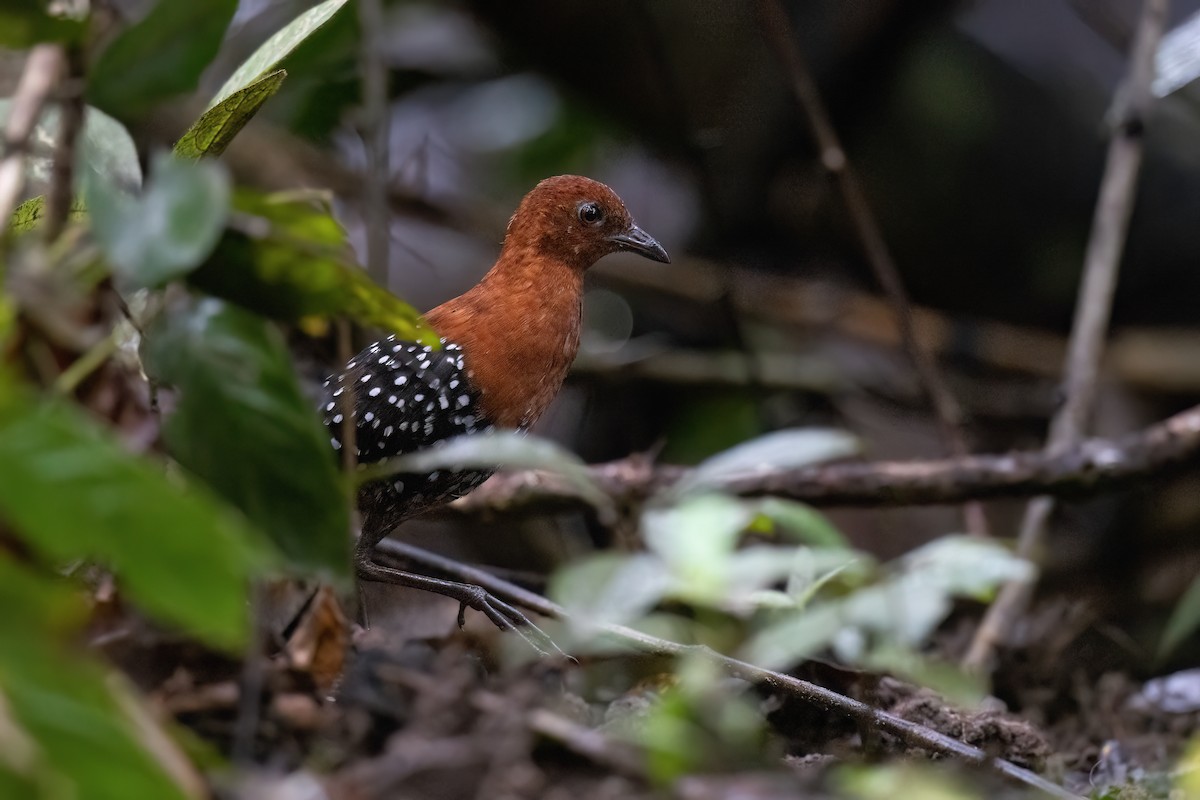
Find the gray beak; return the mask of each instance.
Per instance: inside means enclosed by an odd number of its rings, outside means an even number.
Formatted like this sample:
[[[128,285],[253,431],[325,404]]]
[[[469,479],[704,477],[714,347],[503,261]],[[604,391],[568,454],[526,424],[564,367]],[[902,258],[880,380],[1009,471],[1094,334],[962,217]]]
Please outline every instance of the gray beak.
[[[670,263],[670,258],[664,248],[652,237],[636,225],[631,225],[626,231],[609,236],[608,239],[622,249],[661,263]]]

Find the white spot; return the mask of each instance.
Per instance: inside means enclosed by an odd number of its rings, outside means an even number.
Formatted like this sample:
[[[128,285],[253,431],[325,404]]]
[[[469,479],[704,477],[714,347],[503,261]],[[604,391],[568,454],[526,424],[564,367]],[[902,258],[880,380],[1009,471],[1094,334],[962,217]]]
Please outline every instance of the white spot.
[[[323,384],[323,388],[328,388],[330,384],[331,380],[332,379],[326,379]]]
[[[428,412],[432,412],[434,408],[434,404],[431,400],[426,406],[426,411]]]
[[[341,444],[339,440],[335,437],[331,437],[330,441],[332,446],[336,450],[341,450]]]
[[[361,377],[361,382],[365,383],[369,381],[372,377],[369,373]]]
[[[458,397],[458,407],[466,407],[469,405],[470,401],[469,395],[465,394]]]
[[[356,361],[355,360],[351,360],[347,365],[348,370],[349,369],[353,369],[356,365]]]
[[[367,393],[372,397],[376,397],[381,393],[381,389],[378,387],[374,387]]]
[[[429,360],[426,360],[419,362],[419,365],[422,370],[427,369],[431,366],[431,362]]]
[[[395,385],[399,386],[403,385],[407,383],[407,377],[403,375],[399,375],[401,376],[396,377],[394,381]]]
[[[386,363],[390,358],[388,355],[384,355],[379,358],[377,363],[382,364]]]
[[[368,422],[369,422],[374,419],[374,415],[373,412],[368,411],[364,416],[364,420]]]
[[[383,436],[388,437],[392,435],[394,428],[390,425],[385,427],[383,432]]]
[[[429,474],[428,479],[431,482],[436,481],[440,475],[440,471],[435,471]]]
[[[343,420],[343,415],[340,413],[333,417],[332,422],[335,424],[340,424]]]
[[[397,401],[397,396],[395,395],[390,395],[388,399],[388,403],[391,404],[395,405]]]
[[[393,488],[398,492],[403,492],[404,488],[404,483],[402,480],[398,480],[393,483]]]
[[[335,407],[336,404],[333,402],[329,402],[326,407],[326,411],[333,411]]]
[[[424,394],[422,393],[417,393],[419,394],[415,394],[413,399],[417,402],[421,402],[424,398]]]
[[[438,396],[439,405],[441,409],[445,410],[449,408],[449,402],[447,397],[443,394]]]
[[[460,381],[456,380],[451,380],[448,385],[450,389],[454,389],[458,387]]]
[[[402,422],[399,426],[399,430],[402,431],[407,431],[409,426],[409,422]]]
[[[344,391],[344,387],[339,387],[338,389],[334,391],[333,396],[336,397],[340,396],[343,392]]]

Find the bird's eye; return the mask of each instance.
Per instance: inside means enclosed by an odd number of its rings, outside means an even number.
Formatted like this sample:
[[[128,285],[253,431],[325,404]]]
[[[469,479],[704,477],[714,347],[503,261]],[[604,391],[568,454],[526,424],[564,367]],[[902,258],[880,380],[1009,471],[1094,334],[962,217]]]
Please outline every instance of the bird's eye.
[[[578,209],[578,214],[579,218],[584,224],[591,225],[598,225],[603,221],[604,215],[598,204],[588,202],[580,205]]]

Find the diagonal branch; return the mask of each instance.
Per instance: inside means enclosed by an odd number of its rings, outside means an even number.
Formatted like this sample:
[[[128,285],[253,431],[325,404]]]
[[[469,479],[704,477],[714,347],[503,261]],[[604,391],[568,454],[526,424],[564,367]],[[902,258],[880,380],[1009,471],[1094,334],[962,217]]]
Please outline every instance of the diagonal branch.
[[[1144,130],[1148,111],[1153,99],[1152,87],[1155,71],[1155,55],[1166,23],[1168,0],[1145,0],[1132,51],[1128,77],[1119,88],[1110,113],[1112,134],[1084,262],[1083,282],[1077,302],[1065,368],[1066,402],[1051,422],[1048,450],[1054,451],[1073,445],[1082,438],[1091,417],[1119,267],[1126,240],[1144,148]],[[966,666],[981,670],[991,661],[995,645],[1004,640],[1028,601],[1033,585],[1025,581],[1006,584],[986,614],[963,661]],[[1017,553],[1027,558],[1035,552],[1043,537],[1054,506],[1052,498],[1037,497],[1027,506],[1018,537]]]
[[[963,428],[965,420],[960,406],[948,388],[931,353],[922,344],[916,335],[912,305],[897,267],[857,175],[850,163],[822,99],[810,69],[796,42],[796,35],[787,12],[780,0],[758,0],[757,5],[764,35],[782,63],[818,147],[821,163],[837,181],[849,215],[870,267],[890,301],[897,319],[904,348],[912,361],[921,384],[938,420],[951,455],[965,456],[969,453]],[[965,511],[968,528],[977,535],[987,535],[987,523],[981,507],[970,503]]]

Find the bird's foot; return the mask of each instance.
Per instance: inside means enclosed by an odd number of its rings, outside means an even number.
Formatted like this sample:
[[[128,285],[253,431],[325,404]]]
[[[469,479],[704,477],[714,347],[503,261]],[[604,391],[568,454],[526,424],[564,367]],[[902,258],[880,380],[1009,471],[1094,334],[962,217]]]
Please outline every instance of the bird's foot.
[[[460,629],[465,625],[465,612],[468,607],[482,613],[500,630],[514,632],[524,640],[541,656],[566,655],[543,630],[536,625],[519,609],[492,594],[480,586],[436,578],[383,566],[365,555],[356,558],[356,570],[360,580],[385,583],[423,590],[442,595],[458,601],[460,605],[457,619]]]

